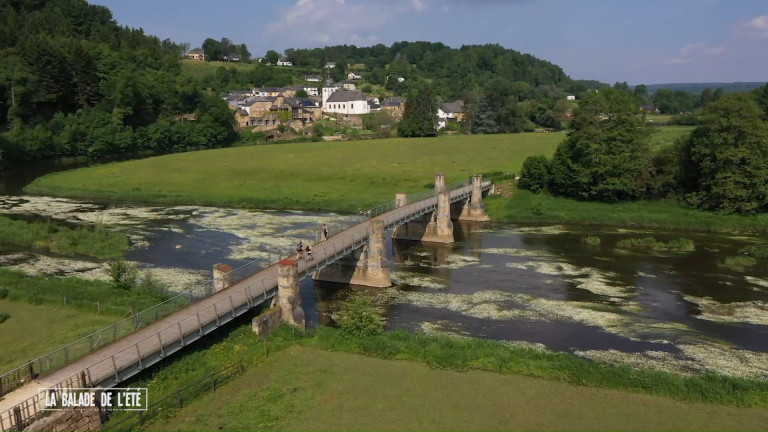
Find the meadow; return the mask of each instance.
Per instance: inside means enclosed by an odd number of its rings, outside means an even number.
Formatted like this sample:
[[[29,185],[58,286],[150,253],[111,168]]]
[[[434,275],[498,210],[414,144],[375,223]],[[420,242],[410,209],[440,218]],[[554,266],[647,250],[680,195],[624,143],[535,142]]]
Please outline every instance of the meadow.
[[[463,372],[430,367],[424,363],[412,361],[389,361],[360,355],[292,346],[204,398],[196,401],[180,410],[175,417],[148,426],[146,430],[494,430],[745,430],[762,428],[768,420],[768,410],[685,403],[664,398],[582,386],[536,378],[473,370]]]
[[[447,183],[465,180],[474,174],[492,172],[519,173],[523,160],[530,155],[551,155],[565,133],[527,133],[477,136],[456,135],[417,139],[400,138],[341,142],[318,142],[266,145],[190,152],[97,166],[52,174],[39,178],[26,188],[27,193],[84,198],[167,204],[213,205],[250,208],[313,210],[326,210],[355,213],[394,199],[396,192],[414,193],[433,188],[434,173],[445,172]]]
[[[0,299],[0,313],[6,313],[11,316],[4,322],[0,324],[0,344],[3,348],[0,357],[0,373],[5,372],[41,355],[49,352],[111,324],[119,319],[118,315],[104,313],[86,312],[79,308],[41,304],[37,305],[24,302]]]
[[[685,376],[594,362],[571,354],[507,345],[496,341],[414,333],[399,330],[375,336],[354,336],[333,328],[322,327],[305,334],[284,326],[263,340],[254,334],[249,325],[240,327],[218,343],[190,351],[135,385],[148,388],[156,401],[204,378],[211,372],[240,361],[248,367],[244,375],[182,408],[147,412],[145,430],[295,430],[305,429],[322,430],[414,429],[419,430],[457,429],[464,430],[499,429],[697,429],[711,427],[718,429],[756,429],[768,418],[768,388],[766,382],[713,375]],[[650,412],[659,418],[648,420]],[[573,410],[576,405],[589,408]]]

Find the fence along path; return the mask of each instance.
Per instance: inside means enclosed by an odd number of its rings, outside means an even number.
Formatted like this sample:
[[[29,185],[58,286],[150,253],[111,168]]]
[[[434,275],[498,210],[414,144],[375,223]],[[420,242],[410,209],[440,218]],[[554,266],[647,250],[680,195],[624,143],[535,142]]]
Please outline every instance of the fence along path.
[[[0,431],[17,430],[41,415],[42,401],[37,393],[38,388],[111,387],[168,356],[274,296],[277,291],[278,263],[274,263],[252,276],[169,315],[58,370],[10,393],[0,403]],[[370,223],[368,219],[336,234],[313,246],[313,262],[299,261],[299,275],[303,276],[323,268],[366,243]],[[421,194],[408,198],[408,204],[400,207],[393,201],[368,212],[368,216],[382,219],[389,228],[412,220],[435,209],[437,205],[437,196],[431,191],[427,199]],[[451,203],[468,198],[471,194],[472,187],[463,182],[448,186]],[[483,188],[490,188],[490,182],[485,182]]]

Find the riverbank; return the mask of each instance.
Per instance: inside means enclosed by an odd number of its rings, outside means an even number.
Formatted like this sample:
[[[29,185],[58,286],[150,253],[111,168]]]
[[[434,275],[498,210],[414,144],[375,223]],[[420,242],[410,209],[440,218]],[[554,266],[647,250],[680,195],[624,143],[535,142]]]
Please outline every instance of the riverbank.
[[[607,389],[622,409],[637,408],[640,399],[653,406],[689,407],[676,414],[674,410],[667,414],[669,423],[660,422],[658,428],[690,420],[689,415],[702,421],[711,415],[711,409],[724,412],[736,409],[708,405],[691,408],[690,403],[705,403],[762,409],[740,411],[745,424],[723,422],[719,428],[754,428],[768,413],[768,382],[713,375],[682,376],[667,372],[650,371],[590,361],[575,355],[506,344],[487,340],[395,331],[376,336],[354,337],[332,328],[321,327],[305,335],[284,326],[265,340],[257,337],[248,326],[243,326],[212,347],[189,352],[138,385],[147,388],[155,401],[205,377],[210,373],[242,359],[248,370],[244,376],[191,405],[195,410],[148,412],[144,420],[154,422],[147,430],[202,428],[249,429],[294,429],[302,426],[290,420],[293,415],[311,415],[313,406],[328,407],[331,394],[340,397],[329,406],[346,411],[344,427],[356,429],[365,428],[365,419],[375,403],[383,403],[408,393],[404,387],[414,379],[421,380],[429,370],[439,370],[427,380],[429,386],[445,383],[438,394],[455,394],[449,405],[461,406],[468,393],[455,390],[464,387],[448,377],[474,376],[471,395],[498,394],[493,382],[526,381],[526,387],[544,391],[555,389],[564,395],[563,401],[586,397],[585,403],[601,405],[603,400],[597,389]],[[375,400],[353,397],[343,398],[341,387],[364,377],[372,388],[386,388],[387,398],[375,391]],[[324,358],[334,351],[342,363],[351,362],[348,367],[336,369],[308,360],[295,364],[287,358],[302,358],[300,353],[308,353],[311,358]],[[379,373],[365,373],[350,380],[349,371],[359,368],[371,372],[370,364],[380,365],[382,369],[398,369],[397,380]],[[236,401],[230,406],[240,414],[221,418],[223,401]],[[418,425],[418,429],[439,429],[441,424],[437,418]],[[430,406],[415,407],[410,404],[398,404],[397,410],[424,410],[425,418]],[[274,376],[278,381],[290,376],[290,381],[270,384],[265,376]],[[383,429],[401,429],[407,425],[393,423]],[[240,397],[258,389],[260,397]],[[295,404],[285,395],[294,395],[303,402]],[[549,430],[557,424],[544,422],[539,426]],[[313,365],[306,374],[300,364]],[[475,429],[480,426],[467,423],[465,429]],[[607,421],[591,427],[607,426],[611,422]],[[189,423],[190,418],[200,419],[201,423]],[[337,424],[327,423],[328,429],[336,429]],[[386,418],[410,418],[392,414]],[[556,399],[547,398],[547,402],[559,404]],[[333,379],[340,372],[345,378]],[[297,345],[303,348],[284,350]]]
[[[581,201],[544,194],[536,194],[515,188],[513,198],[506,198],[495,196],[485,200],[486,210],[494,222],[523,223],[605,225],[639,228],[651,228],[719,232],[765,232],[768,228],[768,213],[753,216],[725,215],[685,207],[675,202],[666,200],[607,203]]]

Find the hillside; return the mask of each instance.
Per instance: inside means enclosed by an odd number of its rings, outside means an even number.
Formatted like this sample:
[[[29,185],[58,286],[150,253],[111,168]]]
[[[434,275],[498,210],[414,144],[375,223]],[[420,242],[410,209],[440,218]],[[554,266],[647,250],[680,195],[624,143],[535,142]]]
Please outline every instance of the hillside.
[[[8,133],[0,135],[0,162],[4,163],[83,156],[97,159],[129,157],[143,152],[162,153],[219,146],[233,141],[232,116],[223,101],[208,95],[193,81],[180,76],[181,47],[168,40],[160,41],[157,37],[145,35],[142,30],[122,27],[115,22],[109,9],[80,0],[20,0],[0,3],[0,131]],[[186,113],[195,113],[196,122],[181,123],[176,120]]]
[[[660,89],[666,89],[676,91],[682,91],[688,93],[699,95],[707,88],[712,89],[722,88],[725,93],[744,92],[753,90],[760,87],[764,86],[766,82],[732,82],[730,83],[716,82],[710,83],[678,83],[650,84],[646,85],[649,93],[654,94]]]

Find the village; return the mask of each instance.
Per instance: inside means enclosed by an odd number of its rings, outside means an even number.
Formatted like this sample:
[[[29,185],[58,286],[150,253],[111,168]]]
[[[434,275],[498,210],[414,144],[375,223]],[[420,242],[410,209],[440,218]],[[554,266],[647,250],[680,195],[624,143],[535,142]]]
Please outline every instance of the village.
[[[406,98],[398,96],[391,96],[384,98],[366,94],[358,88],[359,83],[364,82],[364,74],[357,72],[348,72],[346,80],[333,82],[328,71],[337,65],[333,62],[327,62],[324,67],[326,78],[311,74],[301,75],[302,84],[293,86],[254,88],[247,90],[232,91],[223,97],[235,114],[235,118],[240,129],[250,128],[254,132],[266,133],[268,138],[276,138],[282,131],[291,130],[299,134],[308,134],[316,122],[327,119],[353,127],[363,127],[363,115],[381,112],[388,113],[395,122],[399,122],[404,115]],[[437,106],[438,129],[444,129],[450,123],[460,123],[465,121],[464,101],[458,100],[453,102],[444,102]],[[205,56],[197,52],[190,52],[187,58],[205,61]],[[279,67],[292,67],[291,63],[282,57],[275,65]],[[401,82],[406,79],[401,77],[393,77]],[[235,62],[240,59],[232,58]]]

